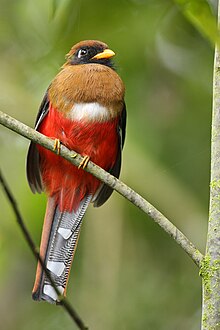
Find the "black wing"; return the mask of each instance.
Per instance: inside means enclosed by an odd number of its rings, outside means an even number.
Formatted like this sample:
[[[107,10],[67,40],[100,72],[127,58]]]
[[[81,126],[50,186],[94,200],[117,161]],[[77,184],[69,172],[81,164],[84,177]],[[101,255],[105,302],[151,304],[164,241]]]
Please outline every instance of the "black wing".
[[[39,163],[40,161],[39,153],[35,143],[31,142],[29,148],[27,157],[26,170],[27,179],[30,187],[33,193],[37,192],[41,193],[43,189],[43,186],[41,176]],[[46,93],[43,99],[39,109],[35,124],[35,129],[37,130],[39,126],[39,125],[47,114],[49,110],[49,102],[47,93]]]
[[[121,168],[121,154],[125,139],[126,131],[126,106],[124,102],[124,106],[121,115],[118,128],[119,142],[119,149],[116,161],[114,165],[108,172],[117,178],[119,177]],[[107,200],[111,195],[113,191],[113,189],[108,186],[109,185],[103,184],[94,202],[94,207],[98,207],[105,203]]]

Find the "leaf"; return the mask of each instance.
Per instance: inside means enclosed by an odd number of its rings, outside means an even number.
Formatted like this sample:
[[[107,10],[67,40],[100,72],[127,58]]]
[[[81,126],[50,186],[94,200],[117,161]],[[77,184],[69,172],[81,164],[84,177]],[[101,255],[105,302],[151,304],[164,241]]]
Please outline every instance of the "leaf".
[[[214,45],[216,43],[220,44],[220,35],[218,30],[217,25],[216,19],[211,10],[210,6],[206,0],[174,0],[174,1],[179,7],[183,13],[185,17],[189,20],[196,29]]]
[[[54,18],[58,9],[60,2],[59,0],[52,0],[51,3],[52,11],[51,9],[51,14],[52,20]]]

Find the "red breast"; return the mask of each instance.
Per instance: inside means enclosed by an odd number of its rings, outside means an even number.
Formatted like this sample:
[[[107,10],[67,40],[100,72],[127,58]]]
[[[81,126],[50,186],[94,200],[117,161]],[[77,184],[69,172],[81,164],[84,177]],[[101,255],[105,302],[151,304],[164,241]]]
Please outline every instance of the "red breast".
[[[121,165],[121,151],[124,143],[126,123],[126,109],[124,101],[124,86],[120,78],[115,71],[111,58],[114,54],[105,43],[91,40],[78,43],[68,53],[66,62],[50,85],[42,101],[37,118],[35,128],[44,134],[54,139],[59,139],[61,143],[85,156],[115,176],[119,177]],[[42,238],[40,248],[40,254],[48,271],[50,272],[56,286],[60,293],[65,295],[71,266],[76,249],[83,217],[90,202],[97,207],[106,202],[112,193],[112,189],[81,169],[77,168],[59,156],[31,142],[27,159],[27,175],[30,186],[33,192],[40,192],[45,189],[48,195],[48,200],[42,233]],[[33,299],[38,300],[45,300],[52,303],[58,302],[59,298],[39,263],[38,264],[33,293]]]
[[[52,82],[48,90],[48,96],[50,103],[49,112],[47,116],[39,126],[39,131],[48,136],[59,139],[62,143],[70,149],[74,150],[82,155],[87,155],[95,163],[108,171],[114,165],[118,152],[119,145],[118,136],[118,122],[124,103],[124,86],[122,80],[112,68],[98,63],[72,65],[71,59],[75,57],[78,46],[69,52],[67,61],[59,73]],[[95,193],[101,183],[95,178],[81,169],[78,169],[60,157],[39,146],[42,161],[41,168],[42,178],[49,196],[57,195],[57,202],[59,203],[61,210],[65,209],[70,210],[78,205],[79,201],[84,197],[86,193]],[[62,190],[62,199],[60,192]]]

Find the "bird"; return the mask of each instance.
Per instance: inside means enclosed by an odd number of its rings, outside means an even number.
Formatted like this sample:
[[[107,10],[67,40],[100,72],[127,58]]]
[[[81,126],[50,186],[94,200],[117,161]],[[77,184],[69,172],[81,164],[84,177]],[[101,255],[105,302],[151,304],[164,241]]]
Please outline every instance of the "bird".
[[[84,170],[90,160],[117,178],[120,174],[122,158],[122,149],[125,141],[126,123],[125,85],[117,73],[112,59],[115,54],[106,43],[96,40],[85,40],[74,45],[66,56],[66,61],[48,87],[41,103],[35,124],[35,130],[54,140],[54,152],[50,151],[39,145],[31,142],[27,153],[26,172],[28,183],[33,193],[45,192],[47,196],[47,203],[42,232],[40,247],[40,256],[58,291],[59,296],[38,261],[32,296],[34,300],[60,304],[60,296],[65,296],[71,268],[79,237],[82,221],[88,206],[92,203],[94,207],[98,207],[105,203],[113,192],[111,188]],[[83,160],[78,167],[59,156],[60,144],[82,155]]]

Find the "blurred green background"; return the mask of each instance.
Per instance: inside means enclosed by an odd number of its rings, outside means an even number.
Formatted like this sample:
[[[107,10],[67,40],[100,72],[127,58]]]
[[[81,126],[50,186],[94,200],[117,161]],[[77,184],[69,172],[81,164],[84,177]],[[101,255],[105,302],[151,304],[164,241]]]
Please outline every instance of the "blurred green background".
[[[64,57],[72,45],[83,39],[98,39],[106,42],[118,54],[115,59],[119,73],[126,85],[126,101],[128,114],[127,135],[123,156],[122,180],[141,194],[169,218],[204,252],[207,222],[209,186],[210,138],[212,83],[213,49],[182,15],[178,7],[170,0],[130,0],[112,1],[85,0],[39,1],[25,0],[13,1],[0,0],[0,109],[33,127],[38,108],[46,88],[64,62]],[[186,254],[150,219],[115,192],[110,200],[100,209],[89,208],[85,218],[68,288],[68,298],[90,329],[103,330],[163,329],[172,330],[199,329],[201,309],[201,282],[197,268]],[[32,301],[31,292],[35,274],[36,263],[16,223],[8,202],[0,189],[0,328],[6,330],[36,330],[77,329],[62,308]],[[6,129],[1,126],[0,136],[1,168],[14,193],[24,218],[37,244],[39,244],[46,199],[44,195],[31,195],[25,176],[25,160],[29,141]]]

